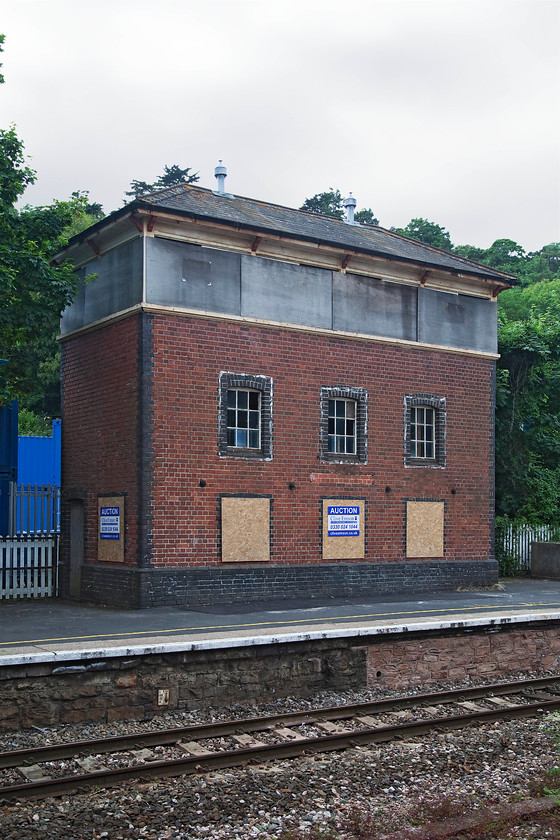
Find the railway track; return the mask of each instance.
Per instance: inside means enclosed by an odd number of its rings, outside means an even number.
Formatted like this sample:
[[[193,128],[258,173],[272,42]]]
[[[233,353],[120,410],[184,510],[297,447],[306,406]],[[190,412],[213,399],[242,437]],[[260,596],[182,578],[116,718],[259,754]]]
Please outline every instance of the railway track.
[[[525,717],[560,709],[560,680],[558,676],[418,695],[269,716],[183,727],[17,750],[0,754],[0,802],[7,803],[27,799],[36,799],[115,786],[128,781],[146,781],[196,773],[349,748],[406,737],[422,735],[432,730],[458,729],[473,724]]]

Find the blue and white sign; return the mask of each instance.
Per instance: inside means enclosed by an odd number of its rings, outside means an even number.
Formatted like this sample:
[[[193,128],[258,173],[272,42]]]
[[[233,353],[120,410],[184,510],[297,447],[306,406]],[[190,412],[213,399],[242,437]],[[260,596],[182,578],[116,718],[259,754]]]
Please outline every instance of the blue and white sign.
[[[327,526],[327,532],[329,537],[344,536],[360,536],[360,511],[359,506],[343,506],[327,506],[327,515],[328,519]]]
[[[118,507],[100,507],[100,539],[120,539],[120,508]]]

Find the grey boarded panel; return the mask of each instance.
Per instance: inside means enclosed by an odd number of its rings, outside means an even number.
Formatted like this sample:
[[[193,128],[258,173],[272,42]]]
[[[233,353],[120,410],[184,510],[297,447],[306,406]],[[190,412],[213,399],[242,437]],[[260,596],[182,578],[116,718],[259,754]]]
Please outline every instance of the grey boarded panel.
[[[149,238],[147,242],[147,302],[156,304],[183,307],[198,310],[240,315],[240,257],[236,254],[209,248],[157,238]]]
[[[82,285],[74,302],[63,314],[61,322],[61,330],[63,334],[133,306],[142,301],[142,241],[139,237],[123,245],[108,252],[90,263],[78,272],[80,279],[92,278]]]
[[[87,270],[83,268],[75,272],[79,280],[77,293],[72,302],[62,313],[60,323],[60,334],[64,335],[83,326],[84,322],[85,292],[84,280]]]
[[[447,293],[425,288],[418,288],[419,315],[418,320],[418,340],[423,342],[488,352],[497,352],[497,307],[495,302],[485,299]]]
[[[301,325],[328,328],[332,328],[332,272],[327,270],[244,255],[241,262],[242,292],[242,308],[241,312],[243,316]]]
[[[416,287],[397,284],[379,279],[335,272],[333,276],[333,329],[408,340],[416,340],[416,308],[417,304]]]

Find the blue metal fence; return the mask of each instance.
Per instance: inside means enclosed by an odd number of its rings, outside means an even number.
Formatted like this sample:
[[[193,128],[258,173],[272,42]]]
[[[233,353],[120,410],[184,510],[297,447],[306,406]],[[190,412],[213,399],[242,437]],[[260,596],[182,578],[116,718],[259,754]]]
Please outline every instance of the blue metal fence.
[[[52,437],[26,436],[18,436],[18,462],[17,483],[21,485],[43,485],[60,486],[61,480],[61,420],[54,420],[52,426]]]

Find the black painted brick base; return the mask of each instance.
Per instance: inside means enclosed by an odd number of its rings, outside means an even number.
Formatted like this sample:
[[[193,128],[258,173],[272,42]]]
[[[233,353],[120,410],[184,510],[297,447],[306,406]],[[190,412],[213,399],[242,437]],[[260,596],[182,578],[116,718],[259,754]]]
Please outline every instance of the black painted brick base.
[[[335,595],[339,597],[374,597],[494,585],[498,579],[498,563],[490,558],[486,561],[453,561],[431,562],[409,561],[398,563],[350,563],[289,566],[259,566],[162,569],[85,565],[82,570],[82,601],[110,606],[133,609],[171,605],[194,606],[237,603],[271,599],[326,598]],[[66,582],[67,576],[62,568],[60,580]],[[60,594],[67,597],[63,582]]]

